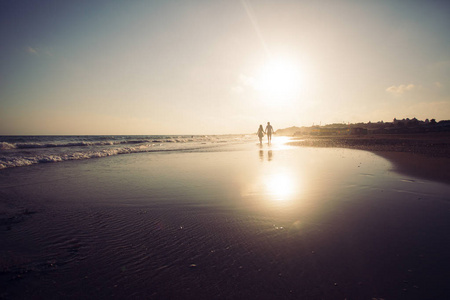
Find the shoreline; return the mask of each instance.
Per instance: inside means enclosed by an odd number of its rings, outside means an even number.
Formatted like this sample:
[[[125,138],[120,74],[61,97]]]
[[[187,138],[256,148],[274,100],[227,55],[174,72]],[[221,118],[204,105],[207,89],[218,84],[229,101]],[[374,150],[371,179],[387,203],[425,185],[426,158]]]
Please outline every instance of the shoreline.
[[[393,164],[394,170],[399,173],[425,179],[436,181],[443,183],[450,184],[450,170],[448,167],[450,164],[450,133],[411,134],[368,135],[356,136],[302,136],[293,140],[288,145],[308,147],[321,147],[344,148],[368,151],[372,152],[388,160]]]

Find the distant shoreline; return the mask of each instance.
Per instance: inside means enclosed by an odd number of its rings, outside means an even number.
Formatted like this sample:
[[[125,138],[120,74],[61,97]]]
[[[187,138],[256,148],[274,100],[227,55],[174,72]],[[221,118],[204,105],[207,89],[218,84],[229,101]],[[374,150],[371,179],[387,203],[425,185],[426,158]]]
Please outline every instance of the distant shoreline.
[[[391,134],[369,135],[304,136],[297,137],[289,144],[294,146],[347,148],[368,151],[372,152],[387,159],[393,163],[394,167],[397,172],[417,177],[442,182],[450,185],[450,132],[434,132],[436,133],[416,134]]]

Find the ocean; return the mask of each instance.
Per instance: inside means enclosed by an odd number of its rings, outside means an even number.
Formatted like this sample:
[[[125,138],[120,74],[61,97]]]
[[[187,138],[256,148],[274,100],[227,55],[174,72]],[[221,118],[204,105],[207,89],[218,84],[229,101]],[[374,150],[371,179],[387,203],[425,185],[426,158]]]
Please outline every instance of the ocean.
[[[71,160],[80,160],[106,157],[115,155],[148,152],[183,151],[212,148],[224,143],[230,144],[237,143],[241,143],[255,138],[249,135],[172,135],[114,135],[104,136],[0,136],[0,169],[15,167],[20,167],[44,163],[59,162]]]

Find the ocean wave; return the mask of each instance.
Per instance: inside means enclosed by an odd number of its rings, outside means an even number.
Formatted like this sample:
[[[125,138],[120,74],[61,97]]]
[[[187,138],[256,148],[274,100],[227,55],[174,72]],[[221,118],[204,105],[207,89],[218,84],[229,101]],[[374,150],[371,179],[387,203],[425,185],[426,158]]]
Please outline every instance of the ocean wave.
[[[119,145],[130,145],[150,143],[183,143],[203,141],[210,141],[214,142],[215,140],[208,138],[163,138],[159,139],[134,139],[114,141],[115,140],[95,141],[92,142],[88,141],[66,142],[46,142],[48,143],[40,142],[28,142],[16,143],[0,142],[0,150],[21,149],[48,148],[76,147],[108,146]]]
[[[0,158],[0,169],[28,166],[41,163],[52,163],[73,160],[78,160],[94,158],[99,158],[108,156],[115,155],[122,153],[132,153],[130,152],[123,152],[116,149],[108,151],[104,150],[96,152],[78,152],[70,154],[54,155],[42,155],[31,157]]]
[[[250,139],[246,136],[241,135],[217,136],[155,136],[31,136],[1,137],[0,146],[0,169],[27,166],[37,164],[41,164],[66,161],[105,157],[115,155],[144,152],[179,151],[189,151],[211,147],[216,147],[224,143],[239,143]]]
[[[127,147],[110,149],[106,149],[94,151],[77,152],[65,154],[52,154],[18,157],[0,157],[0,169],[28,166],[43,163],[51,163],[75,160],[81,160],[95,158],[100,158],[123,154],[127,154],[149,152],[178,151],[191,151],[199,148],[198,147],[180,148],[169,149],[165,148],[159,148],[160,144],[147,144],[134,147]]]
[[[13,144],[5,142],[1,142],[0,145],[0,150],[4,150],[15,149],[17,148],[15,144]]]
[[[12,144],[16,147],[13,148],[21,149],[42,148],[47,148],[68,147],[77,147],[98,146],[103,146],[121,144],[121,142],[109,141],[89,142],[82,141],[78,142],[56,143],[41,143],[37,142],[21,143]]]

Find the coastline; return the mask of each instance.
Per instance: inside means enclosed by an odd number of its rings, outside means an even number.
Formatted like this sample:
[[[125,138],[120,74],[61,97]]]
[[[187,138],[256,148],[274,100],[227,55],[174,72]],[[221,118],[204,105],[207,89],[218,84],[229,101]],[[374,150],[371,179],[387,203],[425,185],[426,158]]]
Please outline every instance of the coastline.
[[[296,138],[289,144],[294,146],[313,147],[322,147],[345,148],[368,151],[372,152],[390,161],[394,165],[394,170],[400,173],[416,177],[440,182],[450,184],[450,170],[448,167],[450,164],[450,133],[444,132],[438,133],[416,134],[363,135],[357,136],[304,136]]]

